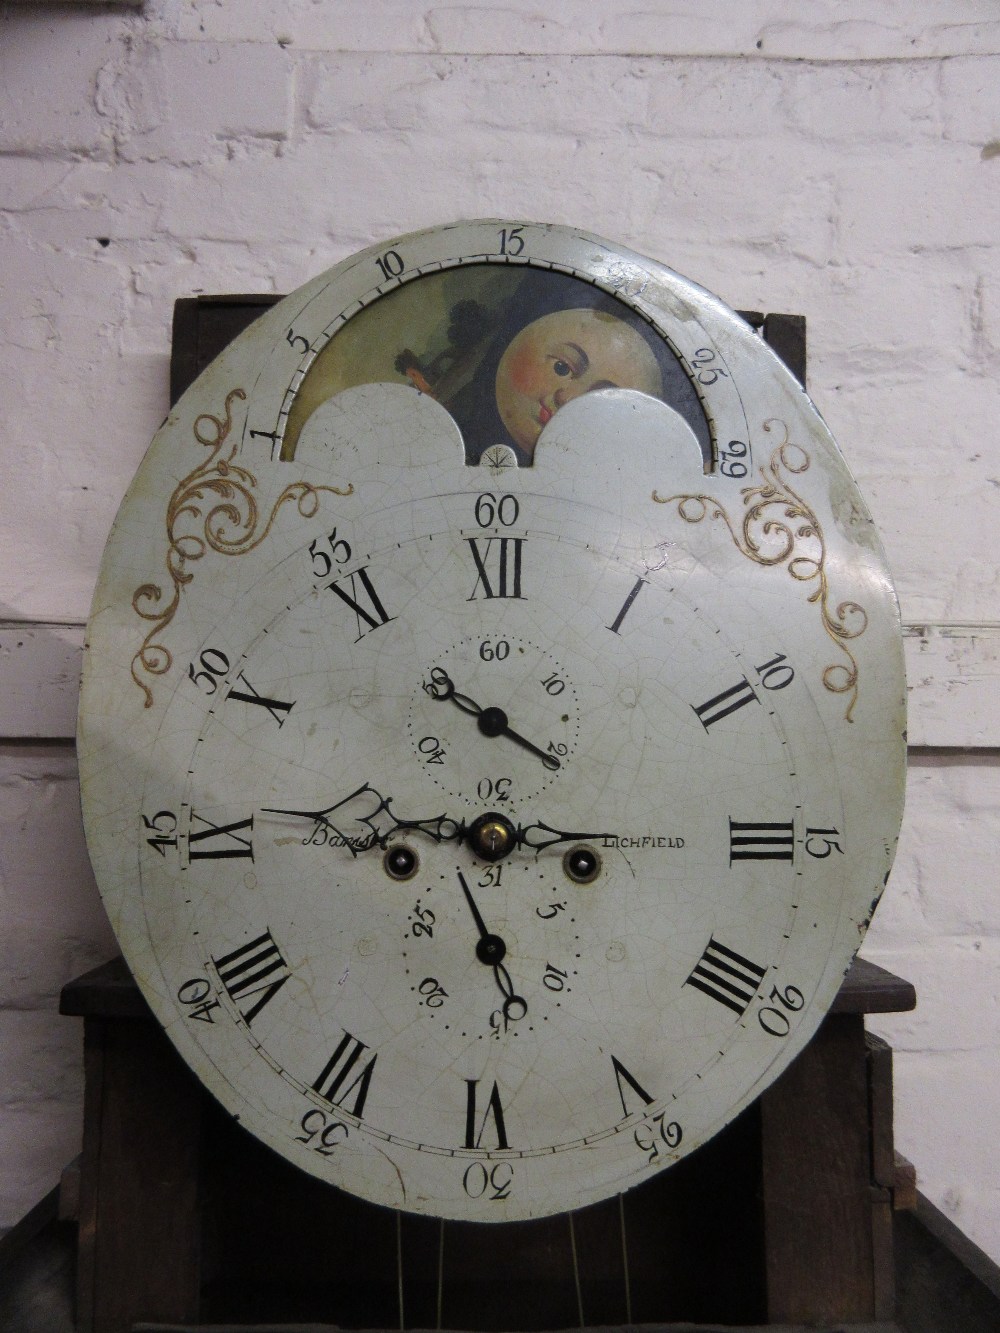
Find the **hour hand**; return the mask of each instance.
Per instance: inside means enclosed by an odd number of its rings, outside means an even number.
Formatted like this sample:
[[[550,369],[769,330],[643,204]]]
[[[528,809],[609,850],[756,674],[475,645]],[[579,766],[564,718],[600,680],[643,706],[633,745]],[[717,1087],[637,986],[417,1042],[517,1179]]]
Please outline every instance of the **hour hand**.
[[[308,819],[321,825],[339,838],[354,856],[373,847],[385,848],[391,835],[400,830],[422,832],[437,842],[458,841],[464,836],[464,824],[445,815],[417,820],[404,819],[393,814],[391,797],[384,796],[366,782],[346,797],[322,809],[310,810],[287,807],[262,807],[262,812]],[[350,837],[339,824],[348,824],[352,822],[368,830],[360,837]]]

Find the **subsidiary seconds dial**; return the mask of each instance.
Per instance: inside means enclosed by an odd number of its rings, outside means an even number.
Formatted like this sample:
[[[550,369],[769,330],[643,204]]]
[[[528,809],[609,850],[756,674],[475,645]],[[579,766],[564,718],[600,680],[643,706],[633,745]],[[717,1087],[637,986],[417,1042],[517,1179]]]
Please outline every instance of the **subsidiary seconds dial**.
[[[579,698],[569,673],[555,656],[526,639],[504,632],[484,637],[463,638],[435,657],[413,695],[406,725],[411,745],[425,775],[450,795],[479,808],[493,806],[502,811],[540,794],[554,781],[564,781],[580,735]]]

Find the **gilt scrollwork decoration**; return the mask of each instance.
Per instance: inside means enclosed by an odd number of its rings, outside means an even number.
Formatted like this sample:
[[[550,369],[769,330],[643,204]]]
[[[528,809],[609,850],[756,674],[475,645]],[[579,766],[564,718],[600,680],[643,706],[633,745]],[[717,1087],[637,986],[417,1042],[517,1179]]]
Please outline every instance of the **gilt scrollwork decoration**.
[[[869,617],[861,605],[851,600],[832,603],[826,566],[827,547],[820,522],[813,510],[788,479],[807,472],[811,461],[805,450],[790,440],[786,423],[772,417],[762,427],[768,432],[783,432],[767,463],[759,466],[760,484],[742,488],[744,514],[734,520],[716,497],[706,494],[676,494],[662,497],[654,490],[652,499],[659,504],[676,504],[678,516],[693,525],[706,519],[722,521],[739,551],[758,566],[785,567],[789,575],[798,582],[816,584],[807,600],[818,605],[823,629],[846,660],[832,663],[822,671],[822,683],[829,692],[848,696],[844,718],[851,723],[858,696],[859,665],[847,644],[864,633]]]
[[[132,595],[132,607],[138,616],[153,623],[132,661],[131,676],[145,696],[145,708],[153,705],[153,692],[144,677],[159,677],[169,671],[174,657],[160,638],[173,619],[180,604],[181,591],[194,578],[193,566],[210,551],[225,556],[240,556],[256,548],[268,537],[280,508],[293,501],[301,517],[309,520],[318,512],[322,492],[343,496],[353,493],[353,485],[341,488],[298,481],[288,484],[264,515],[256,498],[257,478],[245,467],[234,462],[239,440],[228,441],[233,427],[232,404],[247,397],[243,388],[235,388],[226,395],[223,418],[204,412],[194,420],[193,431],[196,441],[210,451],[209,456],[178,483],[169,500],[165,520],[167,547],[165,563],[170,584],[143,583]]]

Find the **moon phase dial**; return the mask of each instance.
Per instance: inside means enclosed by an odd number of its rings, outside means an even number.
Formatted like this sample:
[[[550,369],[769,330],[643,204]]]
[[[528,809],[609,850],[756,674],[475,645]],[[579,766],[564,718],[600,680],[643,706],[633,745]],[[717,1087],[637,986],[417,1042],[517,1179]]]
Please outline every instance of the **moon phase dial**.
[[[485,638],[463,638],[425,664],[412,696],[407,722],[410,743],[422,772],[450,796],[503,812],[541,793],[564,772],[578,745],[580,717],[577,689],[557,658],[528,640],[502,632]]]

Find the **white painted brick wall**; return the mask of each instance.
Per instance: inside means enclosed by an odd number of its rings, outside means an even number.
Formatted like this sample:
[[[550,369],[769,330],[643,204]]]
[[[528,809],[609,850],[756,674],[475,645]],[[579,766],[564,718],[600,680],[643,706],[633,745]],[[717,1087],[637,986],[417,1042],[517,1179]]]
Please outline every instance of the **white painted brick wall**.
[[[372,239],[463,216],[505,215],[577,224],[632,245],[705,284],[732,304],[808,315],[811,390],[853,465],[885,536],[907,622],[915,739],[936,749],[915,754],[899,862],[865,950],[917,984],[918,1012],[878,1021],[897,1049],[898,1144],[916,1163],[924,1188],[974,1239],[1000,1260],[1000,1188],[993,1141],[1000,1118],[1000,906],[995,869],[1000,821],[1000,573],[998,546],[1000,378],[1000,17],[994,0],[823,0],[805,7],[788,0],[615,4],[610,0],[479,0],[469,3],[148,0],[142,9],[0,5],[0,324],[3,340],[0,620],[68,623],[0,627],[1,739],[0,815],[0,1227],[13,1224],[52,1184],[80,1141],[80,1031],[54,1012],[61,983],[115,952],[82,847],[71,746],[26,746],[31,736],[66,737],[72,725],[75,655],[105,537],[121,495],[165,409],[172,300],[198,292],[286,291]]]

